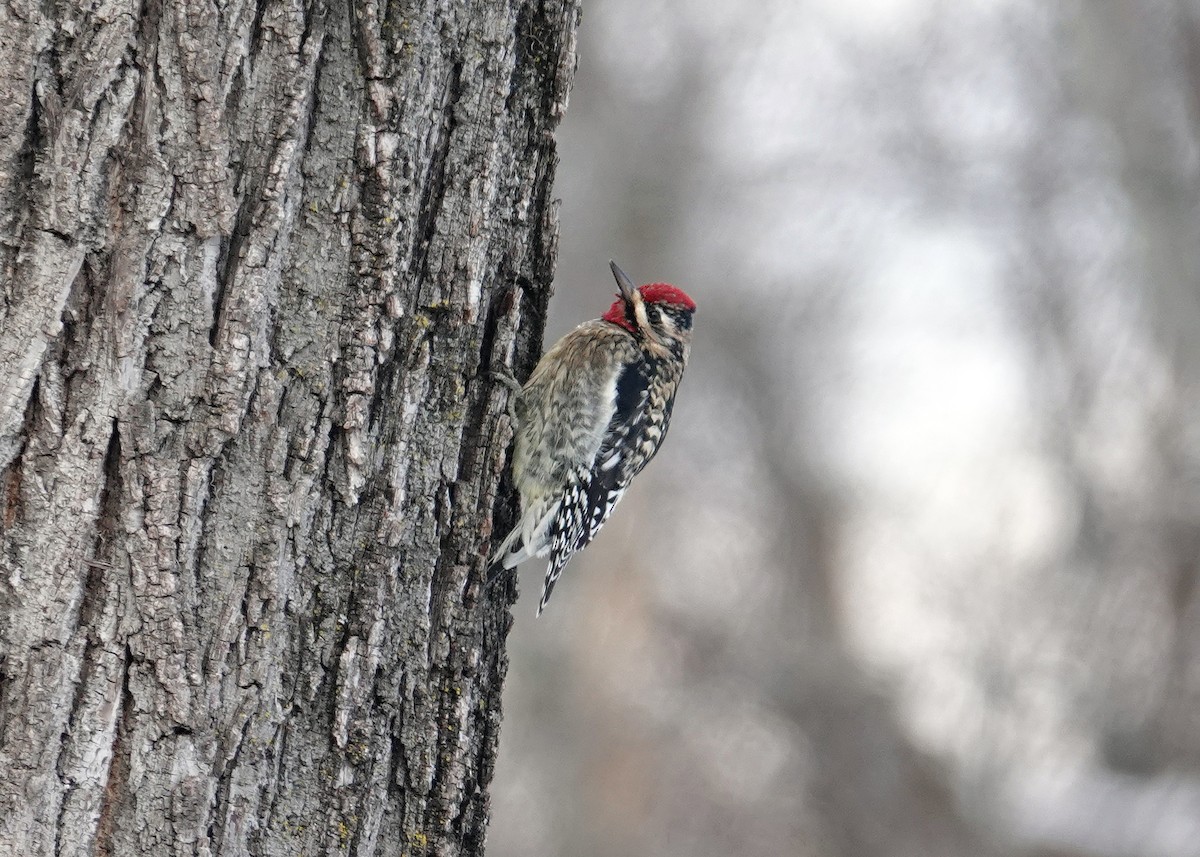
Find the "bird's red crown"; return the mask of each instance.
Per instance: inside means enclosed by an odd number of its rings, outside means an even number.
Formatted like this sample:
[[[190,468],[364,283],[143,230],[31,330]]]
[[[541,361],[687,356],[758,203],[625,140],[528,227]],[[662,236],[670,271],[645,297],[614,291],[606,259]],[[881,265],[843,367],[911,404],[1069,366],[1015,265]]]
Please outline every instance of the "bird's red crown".
[[[638,290],[647,303],[656,304],[660,303],[679,306],[690,311],[694,311],[696,306],[693,300],[682,290],[670,284],[664,283],[653,283],[641,286]]]
[[[690,311],[694,311],[696,306],[693,300],[682,290],[670,284],[664,283],[651,283],[640,286],[637,290],[643,300],[648,304],[663,304],[677,306]],[[632,331],[634,331],[626,315],[626,304],[624,299],[618,292],[617,299],[603,317],[603,319]]]

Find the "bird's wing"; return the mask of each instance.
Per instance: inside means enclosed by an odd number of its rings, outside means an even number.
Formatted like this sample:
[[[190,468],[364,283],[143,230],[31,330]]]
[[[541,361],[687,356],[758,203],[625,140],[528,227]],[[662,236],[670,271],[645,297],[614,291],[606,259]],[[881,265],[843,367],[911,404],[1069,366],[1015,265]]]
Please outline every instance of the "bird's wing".
[[[615,407],[606,429],[598,452],[592,462],[575,469],[559,497],[556,514],[550,526],[550,558],[538,613],[546,604],[554,586],[571,556],[585,547],[597,534],[622,496],[634,472],[627,464],[627,454],[630,450],[629,438],[638,435],[644,420],[648,397],[649,384],[645,366],[633,363],[624,369],[616,384]]]

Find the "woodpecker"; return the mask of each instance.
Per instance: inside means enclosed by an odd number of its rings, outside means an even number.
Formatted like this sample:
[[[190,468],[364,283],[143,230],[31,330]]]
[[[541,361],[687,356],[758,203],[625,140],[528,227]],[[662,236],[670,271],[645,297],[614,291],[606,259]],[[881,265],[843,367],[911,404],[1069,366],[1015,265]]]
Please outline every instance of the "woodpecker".
[[[689,354],[695,303],[684,291],[666,283],[654,283],[637,287],[615,263],[609,262],[619,289],[616,300],[602,317],[583,323],[564,336],[545,354],[516,396],[513,408],[517,423],[512,468],[521,503],[521,519],[500,545],[491,561],[510,570],[529,557],[550,557],[537,612],[540,616],[568,560],[596,536],[631,482],[657,452],[667,432],[674,400]]]

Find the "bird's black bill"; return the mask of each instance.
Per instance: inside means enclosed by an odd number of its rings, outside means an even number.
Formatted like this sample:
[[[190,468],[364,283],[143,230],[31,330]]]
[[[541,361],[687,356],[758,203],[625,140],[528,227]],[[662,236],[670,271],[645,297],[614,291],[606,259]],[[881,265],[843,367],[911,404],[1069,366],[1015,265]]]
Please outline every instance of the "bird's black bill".
[[[628,301],[632,300],[633,294],[636,290],[636,286],[631,279],[614,261],[610,260],[610,267],[621,292],[622,297]]]

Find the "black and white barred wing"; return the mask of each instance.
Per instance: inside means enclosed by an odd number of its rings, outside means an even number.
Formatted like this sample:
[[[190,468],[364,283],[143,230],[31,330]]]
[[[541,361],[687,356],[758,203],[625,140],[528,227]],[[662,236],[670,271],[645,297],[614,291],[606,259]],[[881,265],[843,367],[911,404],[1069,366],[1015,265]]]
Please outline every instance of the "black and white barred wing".
[[[550,559],[538,612],[540,614],[565,566],[572,555],[586,547],[598,533],[623,495],[631,479],[641,468],[633,458],[638,452],[641,439],[645,433],[649,386],[644,366],[636,364],[626,368],[617,382],[615,408],[596,459],[587,466],[577,468],[560,496],[556,514],[550,526]]]
[[[624,492],[625,488],[601,489],[595,482],[581,480],[574,483],[564,494],[557,514],[550,525],[550,558],[538,611],[539,616],[550,597],[552,591],[570,558],[585,547],[597,534]],[[578,475],[587,478],[587,471],[581,470]]]

